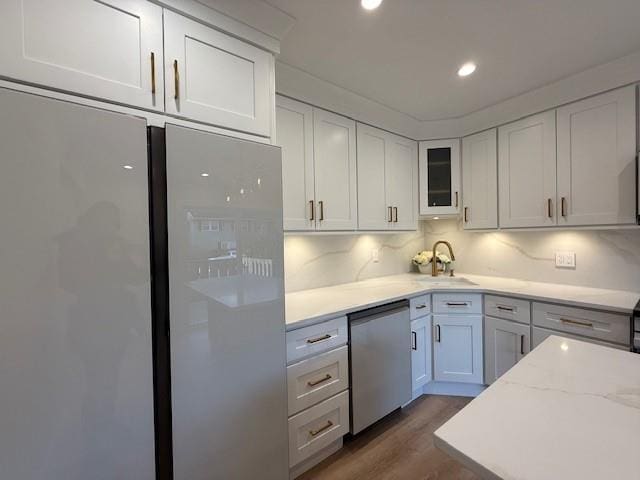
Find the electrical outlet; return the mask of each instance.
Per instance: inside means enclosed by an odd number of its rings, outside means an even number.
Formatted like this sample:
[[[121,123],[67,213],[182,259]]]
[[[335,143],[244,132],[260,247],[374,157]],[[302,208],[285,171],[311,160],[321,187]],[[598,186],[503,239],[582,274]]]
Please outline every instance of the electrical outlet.
[[[561,252],[555,252],[555,264],[557,268],[576,268],[576,256],[575,252],[563,251]]]
[[[371,258],[373,263],[379,263],[380,259],[380,254],[379,249],[375,248],[371,250]]]

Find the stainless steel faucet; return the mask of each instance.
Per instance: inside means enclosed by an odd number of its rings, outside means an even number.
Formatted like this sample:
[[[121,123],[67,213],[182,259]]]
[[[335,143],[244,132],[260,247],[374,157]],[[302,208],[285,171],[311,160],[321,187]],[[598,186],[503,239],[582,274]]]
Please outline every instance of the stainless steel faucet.
[[[441,244],[445,244],[448,248],[451,260],[454,261],[455,259],[451,244],[448,242],[443,240],[439,240],[434,243],[432,250],[433,255],[432,262],[432,276],[438,276],[437,261],[437,247]]]

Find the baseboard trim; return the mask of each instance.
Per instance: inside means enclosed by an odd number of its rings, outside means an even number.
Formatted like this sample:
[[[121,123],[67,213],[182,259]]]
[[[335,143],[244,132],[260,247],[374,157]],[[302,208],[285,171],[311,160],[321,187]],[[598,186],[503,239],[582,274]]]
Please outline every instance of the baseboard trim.
[[[471,384],[451,382],[430,382],[423,387],[422,393],[425,394],[458,396],[473,397],[477,396],[488,387],[481,384]]]

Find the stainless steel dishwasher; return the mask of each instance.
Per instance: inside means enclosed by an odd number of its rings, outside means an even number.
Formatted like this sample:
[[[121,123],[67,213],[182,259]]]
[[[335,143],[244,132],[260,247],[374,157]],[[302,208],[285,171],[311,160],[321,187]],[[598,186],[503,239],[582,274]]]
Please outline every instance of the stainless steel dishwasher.
[[[350,433],[356,434],[396,409],[410,401],[411,397],[411,342],[409,304],[408,300],[396,302],[353,313],[349,317],[350,361],[351,389],[350,393],[351,407]]]

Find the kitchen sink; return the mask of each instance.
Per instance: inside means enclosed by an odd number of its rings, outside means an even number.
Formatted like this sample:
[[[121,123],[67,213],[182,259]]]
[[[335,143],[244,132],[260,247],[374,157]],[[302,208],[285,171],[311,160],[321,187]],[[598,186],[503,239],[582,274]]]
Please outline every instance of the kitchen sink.
[[[463,277],[450,277],[445,275],[441,276],[434,277],[430,276],[425,276],[419,280],[423,284],[431,286],[446,287],[456,287],[473,286],[477,285],[477,284]]]

